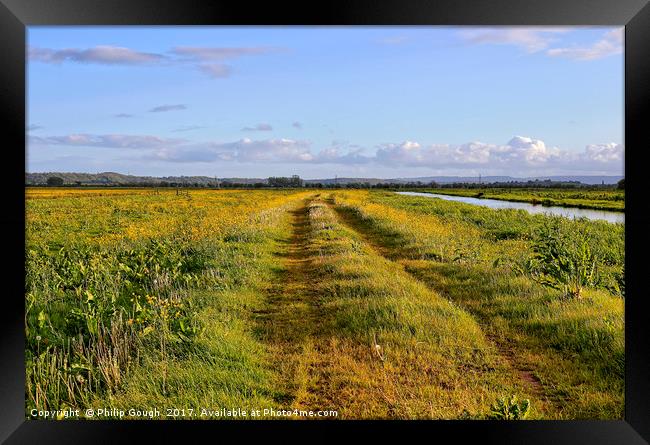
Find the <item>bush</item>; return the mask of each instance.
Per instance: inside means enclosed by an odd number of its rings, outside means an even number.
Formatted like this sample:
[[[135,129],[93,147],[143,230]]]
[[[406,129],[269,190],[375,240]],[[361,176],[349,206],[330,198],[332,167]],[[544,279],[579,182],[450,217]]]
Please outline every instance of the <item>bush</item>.
[[[141,344],[146,342],[164,344],[166,354],[175,345],[179,350],[193,343],[203,330],[194,304],[187,296],[187,290],[193,286],[209,284],[202,273],[210,267],[212,252],[196,245],[169,238],[155,238],[133,245],[107,249],[74,243],[53,252],[43,245],[33,245],[27,252],[25,332],[26,336],[27,398],[29,407],[40,409],[57,409],[63,406],[79,407],[88,404],[87,393],[105,390],[114,391],[136,357]]]
[[[533,255],[527,266],[533,278],[545,285],[563,291],[565,297],[574,298],[580,298],[583,287],[596,285],[599,281],[597,264],[599,259],[591,249],[592,239],[582,226],[573,225],[561,218],[551,218],[536,231],[532,245]]]
[[[61,186],[65,183],[64,182],[63,178],[55,176],[51,176],[53,177],[48,177],[47,181],[47,185],[50,186]]]
[[[491,406],[491,412],[487,418],[505,420],[523,420],[528,416],[530,409],[530,403],[528,399],[518,402],[516,396],[513,395],[510,399],[500,398],[493,404]]]

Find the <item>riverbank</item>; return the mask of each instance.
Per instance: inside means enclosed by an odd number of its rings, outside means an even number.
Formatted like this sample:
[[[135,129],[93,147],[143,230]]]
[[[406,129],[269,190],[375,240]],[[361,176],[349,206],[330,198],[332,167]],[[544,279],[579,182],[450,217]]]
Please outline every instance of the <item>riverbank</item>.
[[[434,188],[423,190],[415,190],[419,192],[431,193],[486,199],[495,199],[514,202],[523,202],[535,205],[567,207],[621,212],[625,211],[625,194],[623,190],[599,190],[589,189],[585,190],[567,189],[541,189],[537,188],[523,189],[484,188],[476,189],[461,189]]]

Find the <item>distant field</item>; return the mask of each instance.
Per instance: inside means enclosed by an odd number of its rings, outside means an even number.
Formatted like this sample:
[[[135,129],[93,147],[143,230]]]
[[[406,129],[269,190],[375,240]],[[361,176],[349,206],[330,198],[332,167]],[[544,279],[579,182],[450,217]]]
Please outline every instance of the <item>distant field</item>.
[[[616,211],[625,211],[625,195],[624,190],[570,189],[542,189],[538,188],[524,189],[485,188],[473,189],[434,188],[425,191],[435,193],[460,196],[497,199],[509,201],[522,202],[551,206],[559,206]]]
[[[97,408],[183,408],[199,419],[202,408],[337,411],[337,418],[464,419],[523,417],[534,419],[622,419],[624,403],[624,225],[595,221],[566,219],[378,191],[250,190],[194,190],[178,195],[174,189],[26,189],[27,224],[26,273],[26,409]],[[523,191],[520,196],[618,202],[616,192],[601,192],[575,197],[569,191]],[[497,401],[517,397],[512,407]],[[207,418],[229,418],[223,412]],[[461,192],[444,188],[435,193]]]

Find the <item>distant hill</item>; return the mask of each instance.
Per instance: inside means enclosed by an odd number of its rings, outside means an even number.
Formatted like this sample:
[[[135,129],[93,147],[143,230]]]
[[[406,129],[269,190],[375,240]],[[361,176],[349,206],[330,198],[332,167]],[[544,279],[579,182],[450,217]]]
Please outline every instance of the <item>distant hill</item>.
[[[537,179],[550,179],[554,181],[577,181],[586,184],[595,185],[604,183],[605,184],[615,184],[623,178],[623,176],[551,176],[546,178],[542,177]]]
[[[479,178],[475,176],[471,177],[455,176],[437,176],[406,178],[398,178],[399,181],[406,182],[420,181],[424,183],[434,181],[441,184],[448,183],[472,183],[519,182],[533,181],[538,180],[542,181],[546,180],[550,180],[554,182],[579,182],[585,184],[593,185],[605,183],[606,184],[615,184],[624,176],[605,176],[595,175],[593,176],[549,176],[527,177],[495,176],[486,176]]]
[[[214,184],[217,182],[224,182],[244,184],[264,183],[268,182],[266,178],[217,178],[205,176],[172,176],[158,177],[126,175],[114,172],[92,173],[44,172],[46,173],[26,173],[25,178],[26,185],[42,185],[46,184],[48,178],[54,176],[62,178],[65,184],[73,185],[79,183],[82,185],[109,185],[132,184],[140,184],[144,185],[153,184],[159,184],[165,182],[170,183],[194,185],[195,184],[205,185]]]
[[[92,173],[57,172],[45,172],[43,173],[25,173],[25,185],[46,185],[48,177],[55,176],[62,178],[65,185],[115,185],[132,184],[151,185],[166,183],[194,185],[198,184],[202,186],[213,185],[218,182],[223,183],[252,184],[268,184],[267,178],[219,178],[204,176],[168,176],[160,177],[127,175],[114,172]],[[320,183],[325,185],[334,184],[366,183],[373,185],[391,183],[404,183],[420,182],[426,184],[433,181],[439,184],[460,183],[478,183],[479,177],[455,176],[429,176],[427,177],[401,178],[382,179],[378,178],[341,178],[307,179],[303,181],[308,184]],[[479,179],[482,184],[514,182],[539,181],[550,180],[554,182],[578,182],[591,185],[606,184],[615,184],[624,176],[554,176],[519,178],[508,176],[486,176]]]

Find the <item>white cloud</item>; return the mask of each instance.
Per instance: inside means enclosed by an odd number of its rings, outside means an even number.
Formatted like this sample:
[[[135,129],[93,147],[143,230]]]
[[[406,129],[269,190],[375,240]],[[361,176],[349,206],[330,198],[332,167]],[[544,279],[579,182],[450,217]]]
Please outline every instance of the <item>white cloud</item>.
[[[149,112],[165,112],[177,110],[183,110],[187,109],[187,106],[183,104],[176,104],[174,105],[165,105],[157,106],[149,110]]]
[[[278,51],[278,48],[260,47],[190,47],[184,46],[182,47],[174,47],[170,52],[176,55],[201,60],[219,60],[230,59],[248,55],[256,55],[265,54],[271,52]]]
[[[397,163],[398,164],[408,164],[414,162],[423,162],[423,154],[420,150],[420,144],[416,142],[408,141],[400,143],[389,143],[380,145],[376,153],[376,157],[379,162],[389,164]]]
[[[310,142],[288,139],[253,140],[246,137],[236,142],[193,144],[172,149],[164,148],[155,152],[153,157],[157,159],[175,162],[210,162],[219,161],[287,163],[295,162],[299,163],[312,161],[316,158],[310,151]]]
[[[622,144],[610,143],[605,144],[592,144],[587,146],[585,150],[584,157],[585,159],[603,163],[615,161],[623,161],[624,157],[624,147]]]
[[[605,57],[623,53],[623,46],[624,28],[607,31],[602,38],[590,46],[583,47],[579,46],[575,46],[559,48],[553,48],[546,51],[549,56],[556,57],[563,57],[582,61],[599,59]]]
[[[236,147],[237,151],[237,160],[244,162],[266,161],[275,162],[293,162],[291,161],[303,162],[312,161],[314,158],[310,151],[310,144],[306,141],[301,141],[289,139],[275,139],[256,141],[246,138],[239,141]]]
[[[34,136],[30,137],[30,142],[34,144],[43,145],[55,145],[112,148],[154,148],[166,146],[176,146],[186,141],[179,139],[170,139],[147,135],[134,135],[112,134],[101,135],[83,134],[70,134],[72,135],[40,137]]]
[[[187,61],[192,63],[196,63],[196,68],[211,78],[228,78],[232,73],[232,68],[222,61],[232,59],[244,56],[252,56],[265,54],[278,51],[278,48],[262,47],[194,47],[182,46],[173,48],[169,51],[176,56],[180,57],[179,61]]]
[[[84,49],[73,48],[55,49],[34,47],[28,46],[28,58],[32,61],[53,64],[60,64],[65,62],[84,63],[90,63],[106,65],[151,65],[171,67],[181,65],[188,64],[211,78],[225,78],[231,76],[232,68],[221,61],[247,56],[260,55],[278,51],[280,48],[255,47],[175,47],[168,51],[167,55],[154,53],[143,52],[128,48],[108,45],[102,45]]]
[[[64,62],[93,63],[112,65],[146,65],[155,64],[164,61],[166,57],[160,54],[141,52],[123,47],[103,45],[85,49],[78,49],[74,48],[55,50],[54,49],[30,47],[28,49],[28,59],[35,61],[57,64]]]
[[[225,78],[230,76],[232,72],[231,67],[224,64],[212,63],[210,64],[201,64],[197,65],[197,69],[210,77],[215,78]]]
[[[29,137],[30,144],[45,146],[93,147],[142,149],[142,153],[138,160],[191,163],[232,162],[270,164],[325,164],[355,166],[363,165],[383,169],[410,168],[429,171],[480,171],[485,174],[494,173],[515,175],[538,174],[550,174],[554,172],[587,172],[620,174],[623,168],[624,145],[615,143],[589,144],[583,151],[578,153],[547,146],[544,141],[524,136],[515,136],[504,144],[491,144],[478,141],[455,145],[451,144],[424,144],[414,141],[381,144],[373,153],[343,141],[333,141],[329,147],[316,151],[310,141],[279,138],[256,140],[245,138],[232,142],[214,142],[192,143],[182,139],[170,139],[153,136],[72,134],[67,136]]]
[[[242,128],[241,132],[242,131],[272,131],[273,129],[271,125],[267,123],[260,123],[253,127],[249,127],[249,126]]]
[[[155,160],[178,163],[211,163],[217,161],[230,161],[234,160],[232,148],[227,144],[206,143],[202,144],[189,145],[175,148],[170,148],[164,147],[147,154],[143,157],[138,160]]]
[[[543,141],[526,137],[516,136],[508,142],[506,146],[497,151],[498,155],[505,154],[509,157],[523,159],[530,164],[543,163],[553,158],[560,156],[560,150],[557,148],[548,148]]]
[[[622,54],[623,48],[624,28],[613,29],[606,32],[601,39],[588,46],[559,46],[553,47],[558,41],[560,35],[569,32],[572,28],[524,27],[506,27],[502,28],[484,28],[465,30],[459,32],[462,39],[473,44],[487,44],[512,45],[520,48],[529,53],[534,53],[542,51],[547,55],[553,57],[563,57],[576,60],[594,60],[613,55]]]
[[[496,28],[483,28],[459,31],[461,38],[470,43],[477,44],[489,44],[512,45],[519,47],[530,53],[541,51],[549,47],[552,42],[556,40],[555,35],[566,32],[570,29],[565,28],[533,27],[498,27]]]
[[[508,166],[527,167],[540,165],[560,156],[560,150],[556,148],[548,148],[543,141],[520,136],[516,136],[504,145],[498,145],[479,142],[472,142],[459,145],[435,144],[424,146],[416,142],[408,141],[398,144],[385,144],[379,147],[376,154],[377,162],[387,165],[414,166],[435,168],[458,167],[475,167],[479,166],[500,167]]]
[[[360,148],[351,150],[344,148],[335,141],[333,141],[333,145],[322,150],[313,157],[312,163],[319,164],[343,164],[347,165],[362,164],[373,162],[374,158],[363,154],[364,149]]]

